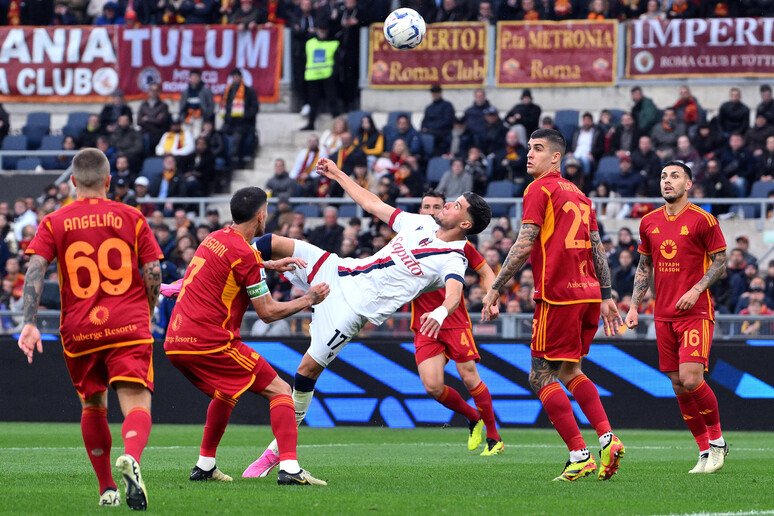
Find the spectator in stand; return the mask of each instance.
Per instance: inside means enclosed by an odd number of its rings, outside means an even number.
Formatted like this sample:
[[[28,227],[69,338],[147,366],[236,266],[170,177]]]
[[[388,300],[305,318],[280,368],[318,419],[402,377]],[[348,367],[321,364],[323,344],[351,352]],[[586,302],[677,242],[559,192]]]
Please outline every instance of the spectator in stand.
[[[273,197],[276,197],[284,195],[291,196],[295,195],[297,184],[294,179],[291,178],[289,172],[287,171],[285,159],[280,158],[275,158],[273,166],[273,176],[268,181],[266,185],[267,192],[270,192]]]
[[[140,106],[137,114],[138,124],[143,134],[147,138],[148,148],[155,148],[163,134],[169,129],[170,117],[169,107],[166,103],[160,99],[161,87],[158,83],[152,83],[148,85],[148,97]]]
[[[692,139],[692,144],[703,159],[707,160],[717,157],[724,145],[724,140],[721,134],[709,123],[704,122],[699,125],[696,133]]]
[[[705,0],[701,2],[702,12],[701,17],[706,18],[720,18],[737,17],[739,16],[738,9],[738,3],[726,0]]]
[[[686,129],[690,128],[700,122],[700,107],[698,101],[692,94],[688,86],[683,84],[679,89],[679,98],[672,107],[675,111],[678,121],[682,123]]]
[[[495,154],[505,146],[505,136],[508,131],[500,118],[497,110],[494,106],[490,106],[485,112],[484,121],[484,126],[482,131],[476,134],[476,146],[480,148],[482,153],[486,155]]]
[[[519,5],[519,0],[504,0],[499,3],[497,11],[497,21],[509,21],[518,20],[521,12]]]
[[[569,146],[570,152],[580,163],[585,176],[590,176],[594,170],[597,162],[604,155],[604,135],[594,123],[592,114],[589,112],[584,112],[581,118],[581,124],[575,131],[573,135]]]
[[[473,178],[473,187],[472,191],[480,195],[484,195],[489,181],[489,162],[487,157],[483,155],[478,147],[471,147],[468,152],[465,162],[465,172],[469,173]]]
[[[394,181],[401,197],[420,197],[425,187],[423,178],[410,161],[400,164],[394,174]]]
[[[371,115],[365,115],[360,119],[360,124],[355,134],[355,142],[366,155],[370,158],[375,159],[382,155],[384,151],[384,135],[376,128]]]
[[[180,6],[180,13],[184,18],[186,24],[207,24],[211,23],[216,5],[214,0],[183,0]]]
[[[195,139],[195,151],[190,160],[186,161],[187,168],[183,169],[183,177],[186,183],[186,190],[188,195],[192,197],[207,196],[212,190],[217,178],[215,159],[214,155],[209,148],[206,138],[200,137]]]
[[[276,233],[284,228],[288,227],[292,223],[293,215],[293,211],[289,201],[290,195],[286,193],[283,193],[277,196],[277,208],[275,212],[270,215],[266,223],[265,233]],[[209,233],[210,229],[208,226],[204,226]],[[197,237],[199,236],[197,229]]]
[[[662,11],[659,0],[648,0],[646,4],[646,11],[640,15],[640,19],[658,20],[662,20],[666,19],[666,13]]]
[[[348,131],[348,124],[346,116],[342,115],[334,118],[331,124],[331,128],[324,131],[320,138],[320,147],[325,156],[332,156],[340,147],[342,142],[341,140],[342,134]]]
[[[733,133],[745,134],[749,128],[750,120],[750,109],[741,100],[741,90],[735,87],[730,89],[729,100],[720,106],[717,120],[720,129],[725,137],[729,136]]]
[[[338,224],[338,209],[333,206],[328,206],[323,211],[323,224],[315,228],[310,232],[308,240],[311,243],[324,250],[333,253],[339,252],[343,237],[344,227]]]
[[[151,196],[163,199],[174,197],[183,197],[187,195],[185,188],[185,182],[180,175],[175,157],[169,154],[164,157],[162,175],[158,176],[150,186]],[[174,207],[172,203],[166,202],[158,209],[162,210],[165,216],[171,216],[174,212]]]
[[[376,182],[374,176],[370,173],[366,161],[361,161],[355,163],[352,179],[363,188],[368,190],[374,192],[376,188]]]
[[[10,120],[9,115],[0,102],[0,145],[8,134],[10,130]]]
[[[291,82],[293,93],[294,112],[300,110],[302,116],[308,116],[310,104],[304,76],[304,72],[306,60],[306,52],[305,48],[306,42],[314,36],[314,30],[316,23],[312,0],[300,0],[290,17],[289,27],[291,31],[290,47],[291,51],[292,75]]]
[[[487,99],[485,90],[481,88],[477,88],[474,92],[474,103],[464,111],[464,119],[467,126],[474,135],[478,134],[484,130],[485,126],[484,114],[487,109],[492,107]]]
[[[747,196],[749,192],[749,188],[753,181],[755,176],[754,170],[755,162],[753,155],[746,147],[744,137],[739,133],[732,133],[728,140],[728,146],[720,153],[720,161],[723,173],[736,188],[738,197],[743,197]]]
[[[290,178],[294,180],[299,186],[300,190],[298,193],[302,196],[311,196],[313,192],[313,185],[314,181],[318,176],[316,169],[317,160],[321,157],[327,157],[321,151],[319,147],[319,139],[316,135],[312,135],[307,138],[307,147],[298,153],[293,167],[290,172]]]
[[[585,193],[589,193],[587,188],[586,179],[581,162],[577,158],[570,154],[565,157],[564,169],[562,176],[571,182],[580,190]]]
[[[632,101],[634,102],[631,112],[634,119],[641,134],[649,134],[652,128],[659,121],[659,114],[658,109],[655,105],[652,100],[644,95],[640,86],[634,86],[630,91]]]
[[[473,185],[473,178],[471,174],[466,173],[463,160],[459,158],[454,158],[451,162],[450,169],[443,174],[436,190],[447,199],[455,199],[467,191],[472,191]]]
[[[217,130],[215,129],[213,121],[204,121],[202,125],[202,129],[199,136],[206,139],[210,150],[216,158],[224,158],[227,162],[227,167],[229,157],[226,152],[226,149],[222,134]]]
[[[342,104],[342,110],[348,112],[359,108],[360,94],[358,66],[360,61],[360,28],[369,25],[366,19],[369,9],[359,6],[358,0],[345,0],[339,10],[340,16],[339,23],[340,29],[336,35],[341,43],[336,56],[339,98]]]
[[[231,82],[226,88],[222,98],[222,108],[224,115],[223,131],[233,137],[233,141],[230,151],[230,161],[232,165],[240,164],[245,165],[250,161],[254,150],[258,143],[255,134],[257,115],[259,111],[259,101],[254,89],[244,83],[241,70],[235,67],[230,73]]]
[[[757,258],[749,252],[749,247],[750,243],[748,237],[744,235],[741,235],[736,238],[737,247],[735,248],[740,250],[743,256],[744,260],[747,264],[753,264],[757,265]]]
[[[335,119],[340,113],[339,98],[336,69],[336,54],[341,43],[331,36],[330,21],[321,17],[317,22],[314,36],[306,41],[306,53],[307,59],[304,74],[310,105],[308,123],[300,130],[314,130],[316,120],[322,101],[326,101],[331,114]]]
[[[474,137],[473,133],[467,126],[464,118],[460,117],[456,117],[451,133],[449,153],[445,157],[450,158],[455,156],[460,157],[467,155],[469,148],[473,145]]]
[[[766,277],[764,278],[765,282],[765,295],[770,299],[774,299],[774,259],[768,262],[767,273]]]
[[[239,29],[245,31],[249,30],[251,31],[256,29],[268,22],[268,13],[262,5],[257,5],[251,0],[239,0],[239,4],[229,15],[229,23],[238,26]]]
[[[112,193],[114,184],[119,179],[123,179],[126,183],[128,187],[134,184],[134,181],[137,175],[131,171],[129,158],[125,154],[119,153],[116,158],[116,162],[115,171],[111,172],[111,186],[110,190]]]
[[[138,170],[141,164],[144,154],[144,148],[142,135],[132,126],[131,119],[126,115],[120,115],[117,121],[116,128],[110,137],[110,145],[119,154],[124,154],[129,159],[130,167],[134,170]]]
[[[535,0],[521,0],[521,9],[517,17],[518,20],[529,21],[534,21],[544,19],[545,15],[537,8]]]
[[[156,156],[162,156],[171,155],[175,157],[181,170],[187,170],[190,166],[195,148],[195,140],[189,131],[183,128],[181,121],[176,114],[171,118],[169,130],[163,134],[155,148],[155,152]]]
[[[631,113],[626,112],[621,117],[620,123],[614,128],[614,132],[611,136],[610,148],[620,159],[621,155],[630,154],[637,148],[639,137],[639,130]]]
[[[135,199],[142,199],[149,196],[149,179],[143,176],[138,176],[134,182]],[[138,203],[137,207],[146,218],[150,217],[155,210],[155,204],[151,203]]]
[[[660,186],[661,160],[653,149],[650,136],[640,136],[638,148],[631,154],[632,163],[635,173],[639,173],[644,177],[648,195],[652,197],[660,195]]]
[[[63,155],[65,154],[54,157],[54,162],[49,166],[56,170],[64,170],[69,167],[73,159],[73,155]],[[63,138],[62,146],[62,150],[71,151],[77,150],[77,145],[75,139],[71,136],[68,135]]]
[[[707,198],[730,198],[739,196],[736,190],[729,181],[725,174],[722,172],[719,160],[712,159],[707,162],[705,178],[702,184]],[[717,215],[729,212],[729,205],[716,205],[712,211]]]
[[[60,25],[65,26],[78,24],[78,20],[73,12],[71,12],[70,7],[64,0],[60,0],[56,2],[54,9],[54,15],[51,24],[54,25]]]
[[[441,6],[437,13],[435,21],[438,22],[459,22],[470,21],[472,18],[467,8],[467,4],[466,0],[441,0]]]
[[[159,25],[180,25],[185,23],[185,18],[180,10],[183,0],[161,0],[161,13],[159,21]]]
[[[199,137],[204,122],[209,121],[214,121],[214,112],[215,106],[212,91],[206,86],[202,80],[202,74],[201,70],[191,70],[188,79],[188,86],[182,93],[179,103],[179,116],[184,125],[191,133],[195,137]]]
[[[117,151],[111,144],[111,137],[106,135],[102,135],[97,138],[95,147],[104,153],[108,160],[111,168],[111,171],[115,171],[115,166],[117,155]]]
[[[661,122],[653,127],[650,135],[657,154],[663,163],[672,159],[677,145],[677,141],[679,137],[685,134],[685,127],[682,123],[678,121],[675,110],[671,108],[668,108],[663,111]]]
[[[748,336],[761,335],[759,334],[769,335],[772,331],[770,322],[763,322],[759,319],[747,320],[742,323],[740,330],[743,335]],[[758,299],[751,299],[748,306],[740,311],[740,315],[770,316],[774,313],[771,309]]]
[[[86,126],[77,138],[77,142],[78,148],[91,147],[96,147],[96,141],[98,137],[106,133],[100,123],[100,115],[92,114],[88,117]]]
[[[519,132],[519,140],[525,142],[529,140],[529,136],[538,128],[542,111],[541,107],[533,102],[532,93],[530,89],[523,89],[521,96],[521,102],[513,106],[509,112],[505,115],[505,123],[511,128],[515,127]]]
[[[608,109],[604,109],[600,112],[600,116],[596,125],[602,136],[603,140],[603,155],[606,156],[612,154],[611,145],[612,139],[615,129],[612,118],[612,114]]]
[[[374,172],[377,177],[384,175],[394,175],[401,165],[410,161],[416,162],[416,158],[411,154],[404,140],[398,138],[394,143],[391,151],[376,161],[373,168]]]
[[[611,2],[611,11],[612,17],[622,21],[639,18],[643,12],[645,7],[643,2],[640,0],[615,0]]]
[[[621,252],[625,250],[631,253],[632,261],[637,263],[639,260],[639,254],[637,251],[637,241],[633,238],[631,230],[627,227],[621,227],[618,231],[618,241],[611,256],[614,264],[620,263],[618,256],[619,256]]]
[[[474,21],[482,22],[486,23],[490,25],[494,25],[498,22],[493,9],[493,5],[491,0],[483,0],[479,3],[478,12]]]
[[[740,295],[735,306],[734,313],[740,313],[753,300],[757,300],[768,306],[774,306],[774,301],[765,297],[765,280],[757,275],[758,267],[753,265],[749,264],[745,269],[745,276],[748,270],[755,270],[756,275],[748,278],[749,280],[747,287],[744,292]]]
[[[96,18],[93,22],[93,25],[99,26],[114,25],[123,25],[125,22],[124,18],[118,14],[118,5],[114,2],[111,1],[104,4],[101,15]]]
[[[432,100],[430,104],[425,108],[424,115],[421,125],[421,132],[432,135],[433,139],[433,156],[438,156],[448,153],[451,141],[451,134],[455,119],[455,110],[453,104],[442,97],[442,87],[438,84],[433,84],[430,89]]]
[[[624,155],[619,158],[619,170],[617,174],[611,178],[610,188],[621,197],[628,198],[635,197],[643,181],[643,176],[633,169],[631,157]]]
[[[762,153],[758,158],[756,164],[756,181],[774,181],[774,136],[769,136],[766,141],[766,146]]]
[[[629,296],[632,294],[634,282],[634,275],[636,267],[633,264],[633,260],[632,253],[626,249],[622,249],[618,254],[618,261],[617,265],[612,272],[612,288],[618,293],[619,297]]]
[[[112,193],[107,197],[117,202],[121,202],[130,206],[135,206],[137,205],[135,192],[129,187],[130,183],[124,178],[120,178],[115,181],[115,185],[111,184],[114,188]]]
[[[107,133],[112,133],[117,126],[118,119],[121,115],[125,115],[129,117],[130,124],[133,119],[132,111],[124,99],[123,93],[119,88],[111,94],[109,102],[102,109],[99,119],[99,126],[101,130]]]
[[[24,198],[19,198],[14,201],[13,210],[13,231],[17,242],[22,241],[22,231],[25,226],[30,225],[37,227],[38,218],[33,206],[29,207]]]
[[[520,197],[530,180],[529,176],[526,171],[527,155],[527,149],[519,139],[518,131],[514,128],[510,128],[505,135],[505,145],[496,151],[492,159],[493,163],[492,176],[492,180],[508,180],[514,182],[516,189],[515,195]]]
[[[384,135],[385,141],[385,149],[392,149],[396,140],[403,140],[407,147],[410,154],[415,155],[421,155],[422,151],[422,147],[420,135],[412,126],[408,114],[404,113],[397,116],[394,127],[385,127]]]
[[[366,156],[354,140],[352,135],[348,130],[341,134],[341,145],[337,151],[329,158],[336,163],[338,168],[349,175],[353,175],[355,165],[362,162],[366,162]]]
[[[672,0],[671,6],[666,14],[668,19],[682,19],[697,18],[699,15],[699,11],[697,7],[687,0]]]
[[[677,147],[674,154],[674,158],[685,163],[695,171],[693,181],[700,182],[702,177],[698,176],[699,165],[701,161],[699,154],[693,147],[688,136],[682,135],[677,140]]]
[[[772,96],[772,90],[771,85],[765,84],[760,87],[761,100],[756,109],[756,116],[763,115],[768,125],[774,126],[774,99]]]
[[[754,125],[748,131],[746,137],[748,144],[748,148],[756,158],[762,155],[766,145],[766,141],[770,136],[774,136],[774,125],[768,124],[764,114],[758,113],[756,117]]]
[[[611,18],[610,12],[606,0],[592,0],[589,4],[589,12],[586,18],[589,20],[603,20]]]

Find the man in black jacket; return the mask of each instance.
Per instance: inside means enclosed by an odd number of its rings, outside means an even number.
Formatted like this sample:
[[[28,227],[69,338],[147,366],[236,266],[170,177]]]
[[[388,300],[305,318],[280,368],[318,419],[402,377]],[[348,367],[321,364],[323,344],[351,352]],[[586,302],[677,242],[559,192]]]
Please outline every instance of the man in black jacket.
[[[324,224],[313,229],[309,234],[308,241],[313,244],[326,251],[338,254],[343,238],[344,227],[338,224],[338,208],[331,206],[325,208],[323,215],[324,219]]]
[[[434,141],[433,156],[438,156],[447,153],[449,150],[451,138],[451,132],[455,122],[455,109],[453,105],[442,97],[442,87],[438,84],[433,84],[430,89],[432,101],[425,109],[424,116],[421,125],[421,131],[432,135]]]
[[[719,111],[717,119],[721,130],[726,138],[736,132],[744,135],[749,128],[750,120],[750,111],[748,106],[741,102],[741,90],[735,87],[730,89],[730,99],[721,105]]]
[[[230,74],[231,81],[223,95],[223,101],[225,113],[224,124],[224,131],[234,137],[230,151],[232,164],[245,163],[251,159],[254,149],[257,145],[255,130],[257,114],[259,110],[259,102],[255,90],[244,82],[241,71],[236,67]]]
[[[520,141],[527,141],[532,133],[538,128],[542,111],[540,106],[533,103],[531,89],[524,89],[521,96],[521,102],[517,104],[506,114],[505,119],[507,125],[511,127],[522,127],[523,134],[519,133]]]

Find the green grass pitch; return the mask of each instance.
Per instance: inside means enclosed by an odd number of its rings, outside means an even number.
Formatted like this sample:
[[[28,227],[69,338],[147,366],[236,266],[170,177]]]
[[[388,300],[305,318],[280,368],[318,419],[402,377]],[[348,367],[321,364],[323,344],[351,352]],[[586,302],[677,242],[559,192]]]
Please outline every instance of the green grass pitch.
[[[269,427],[230,426],[219,449],[218,466],[236,479],[232,484],[188,482],[188,474],[197,457],[202,427],[186,425],[156,425],[142,462],[144,478],[149,492],[149,511],[180,514],[348,514],[356,513],[411,514],[598,514],[774,513],[774,433],[729,432],[727,438],[732,447],[724,469],[715,475],[688,475],[696,459],[696,447],[688,432],[626,430],[618,432],[628,449],[620,471],[611,481],[601,482],[589,477],[573,483],[550,482],[560,472],[567,454],[558,436],[551,430],[509,429],[502,432],[507,448],[503,456],[484,458],[466,450],[466,428],[427,428],[408,430],[373,428],[300,429],[299,462],[317,477],[327,479],[329,487],[277,486],[274,472],[266,479],[241,479],[241,473],[270,439]],[[0,512],[18,514],[44,513],[75,514],[99,511],[122,512],[128,509],[98,509],[97,483],[84,452],[78,424],[0,423]],[[120,451],[119,427],[113,425],[113,461]],[[587,443],[596,445],[596,436],[586,431]]]

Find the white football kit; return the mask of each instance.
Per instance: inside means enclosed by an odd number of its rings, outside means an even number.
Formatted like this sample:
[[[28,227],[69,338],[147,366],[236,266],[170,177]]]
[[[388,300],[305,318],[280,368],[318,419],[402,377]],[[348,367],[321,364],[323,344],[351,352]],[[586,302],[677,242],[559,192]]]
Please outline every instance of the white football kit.
[[[303,241],[295,241],[293,256],[306,260],[307,268],[285,273],[286,277],[296,286],[306,290],[312,285],[324,282],[330,286],[330,294],[322,303],[315,305],[310,331],[311,335],[310,356],[323,367],[327,367],[349,341],[369,321],[378,326],[401,307],[424,292],[443,288],[447,279],[455,279],[463,283],[467,260],[464,254],[465,240],[450,242],[440,240],[435,236],[439,227],[432,216],[411,214],[396,209],[390,220],[390,225],[397,234],[387,245],[372,256],[364,259],[342,258]]]

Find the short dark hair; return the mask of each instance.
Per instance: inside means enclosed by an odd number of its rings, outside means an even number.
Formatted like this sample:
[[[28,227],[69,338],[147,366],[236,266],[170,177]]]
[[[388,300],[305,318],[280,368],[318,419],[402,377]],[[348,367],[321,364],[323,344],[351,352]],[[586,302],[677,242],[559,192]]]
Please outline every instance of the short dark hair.
[[[487,228],[491,220],[492,214],[491,208],[485,200],[479,195],[469,191],[462,193],[463,197],[469,202],[468,213],[472,220],[472,227],[467,231],[467,235],[475,235]]]
[[[440,198],[444,203],[445,201],[445,196],[441,193],[435,190],[429,189],[422,194],[422,198],[427,197]]]
[[[230,202],[230,209],[233,222],[239,224],[246,222],[252,219],[255,215],[267,202],[267,195],[265,191],[257,187],[245,187],[234,193]]]
[[[640,92],[642,92],[642,88],[639,86],[635,86],[631,88],[630,93],[633,93],[637,91]]]
[[[532,139],[544,139],[548,140],[550,146],[555,150],[557,150],[563,155],[565,154],[567,143],[562,133],[557,130],[541,128],[533,132],[530,137]]]
[[[772,92],[772,90],[771,86],[767,84],[764,84],[760,86],[760,91],[761,93],[766,92]]]
[[[691,181],[693,179],[692,175],[692,171],[690,167],[683,162],[678,160],[671,160],[666,163],[662,168],[662,172],[666,168],[670,166],[676,166],[682,169],[686,174]]]

